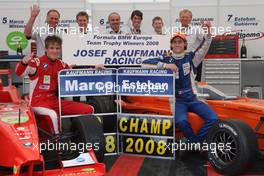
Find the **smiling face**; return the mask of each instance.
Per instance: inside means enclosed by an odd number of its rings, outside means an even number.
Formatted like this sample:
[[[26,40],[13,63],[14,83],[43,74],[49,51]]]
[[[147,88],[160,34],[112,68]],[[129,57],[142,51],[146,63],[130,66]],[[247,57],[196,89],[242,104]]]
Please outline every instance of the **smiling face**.
[[[86,30],[89,22],[88,18],[85,16],[78,16],[77,19],[78,26],[79,26],[81,30]]]
[[[152,25],[154,29],[155,32],[158,33],[162,33],[163,23],[163,21],[161,20],[155,20],[153,24]]]
[[[173,52],[173,53],[178,54],[179,54],[183,53],[185,49],[186,43],[182,38],[178,37],[174,38],[171,42],[171,48]]]
[[[60,17],[58,13],[54,11],[52,11],[48,13],[46,19],[46,21],[49,26],[50,27],[54,28],[57,27],[58,23],[59,23],[59,19]]]
[[[51,43],[49,43],[46,49],[47,56],[53,61],[54,61],[59,58],[61,51],[61,45],[59,43],[53,42]]]
[[[141,24],[142,20],[143,19],[139,16],[136,15],[132,17],[134,18],[131,19],[132,23],[132,26],[136,29],[140,29]]]
[[[114,13],[110,15],[108,19],[109,24],[112,30],[116,32],[118,32],[120,29],[120,16],[118,14]]]
[[[188,27],[191,22],[192,18],[192,13],[189,11],[183,11],[185,10],[181,11],[179,16],[181,24],[183,27]]]

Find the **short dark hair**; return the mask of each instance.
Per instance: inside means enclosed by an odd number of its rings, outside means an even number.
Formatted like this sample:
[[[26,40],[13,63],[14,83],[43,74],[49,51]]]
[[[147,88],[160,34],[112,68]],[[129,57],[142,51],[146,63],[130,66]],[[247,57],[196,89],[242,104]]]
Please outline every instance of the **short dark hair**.
[[[152,19],[152,23],[153,25],[155,21],[162,21],[163,24],[163,21],[161,17],[157,16]]]
[[[142,18],[140,19],[143,19],[143,13],[139,10],[134,10],[131,14],[131,20],[134,16],[138,16]]]
[[[76,20],[78,20],[78,17],[83,16],[85,16],[87,19],[88,21],[89,17],[88,13],[84,11],[80,11],[76,16]]]
[[[58,10],[54,9],[50,9],[47,13],[47,17],[49,14],[49,13],[54,12],[58,14],[58,15],[60,19],[60,14]]]
[[[55,35],[50,35],[52,36],[47,36],[45,40],[45,48],[47,49],[49,45],[56,43],[57,44],[61,46],[62,44],[62,39],[59,37]]]

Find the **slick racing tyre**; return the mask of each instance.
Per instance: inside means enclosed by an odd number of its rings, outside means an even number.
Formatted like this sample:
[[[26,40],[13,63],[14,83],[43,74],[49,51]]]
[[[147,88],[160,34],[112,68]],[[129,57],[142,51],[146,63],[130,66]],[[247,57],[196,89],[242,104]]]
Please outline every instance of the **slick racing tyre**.
[[[108,95],[106,96],[99,96],[89,97],[87,100],[87,104],[88,104],[94,107],[94,113],[116,113],[117,109],[116,110],[116,105],[114,101],[115,100],[115,96]],[[113,124],[116,124],[116,115],[111,115],[113,116],[101,116],[101,119],[103,119],[104,132],[106,133],[110,133],[114,131],[116,131],[116,126]]]
[[[71,129],[73,133],[78,133],[77,137],[73,140],[77,143],[91,144],[98,161],[102,162],[104,158],[104,149],[105,145],[103,129],[101,120],[99,117],[90,115],[83,115],[85,116],[74,117],[73,116]]]
[[[255,160],[258,152],[258,148],[257,141],[255,134],[252,128],[251,128],[244,122],[240,120],[236,119],[227,119],[229,120],[218,121],[209,131],[207,137],[207,141],[210,146],[213,146],[210,144],[216,144],[215,147],[209,147],[208,156],[209,161],[215,170],[224,175],[236,175],[241,173],[247,169]]]
[[[109,96],[109,95],[107,96],[99,96],[91,97],[87,98],[87,104],[88,104],[94,107],[95,114],[96,113],[107,113],[116,112],[116,104],[114,102],[114,96]]]

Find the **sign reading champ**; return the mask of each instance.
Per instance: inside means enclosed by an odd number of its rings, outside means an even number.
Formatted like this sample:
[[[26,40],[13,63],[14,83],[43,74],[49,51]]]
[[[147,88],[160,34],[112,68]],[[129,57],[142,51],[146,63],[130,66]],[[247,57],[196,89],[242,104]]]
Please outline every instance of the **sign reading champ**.
[[[93,65],[97,64],[114,65],[140,65],[144,59],[158,57],[168,51],[169,51],[170,47],[169,36],[163,35],[103,35],[89,34],[80,36],[76,35],[66,35],[62,35],[63,39],[62,49],[63,61],[69,64],[82,65]]]
[[[172,117],[160,116],[159,118],[155,117],[147,116],[134,115],[124,114],[119,114],[118,117],[118,130],[119,134],[123,133],[124,134],[135,134],[153,136],[165,136],[172,137],[174,136],[173,131],[174,131],[173,126],[173,119]]]
[[[147,157],[173,159],[175,153],[166,147],[174,143],[174,119],[172,115],[164,116],[166,115],[148,114],[128,113],[123,113],[122,106],[121,107],[117,117],[118,129],[117,137],[120,142],[119,153],[133,154]],[[130,96],[165,96],[169,99],[174,97],[174,74],[170,70],[135,68],[120,68],[118,71],[118,95],[129,97]]]
[[[74,96],[95,95],[110,95],[115,93],[116,71],[115,69],[98,70],[80,69],[72,70],[62,70],[59,75],[59,89],[60,95],[61,97]]]
[[[125,96],[132,95],[155,96],[173,96],[174,79],[173,74],[170,70],[152,69],[127,69],[123,68],[125,69],[118,69],[118,75],[119,95],[127,95]]]

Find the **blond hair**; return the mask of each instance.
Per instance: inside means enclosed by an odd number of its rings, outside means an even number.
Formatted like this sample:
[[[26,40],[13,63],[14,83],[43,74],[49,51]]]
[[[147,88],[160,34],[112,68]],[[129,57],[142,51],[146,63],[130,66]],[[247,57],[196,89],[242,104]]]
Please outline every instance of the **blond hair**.
[[[187,9],[184,9],[179,12],[179,16],[183,15],[181,14],[184,13],[189,13],[192,19],[192,12],[191,11]]]

